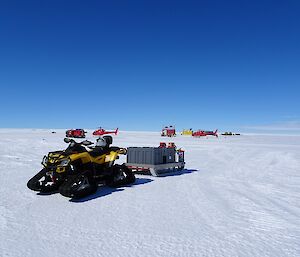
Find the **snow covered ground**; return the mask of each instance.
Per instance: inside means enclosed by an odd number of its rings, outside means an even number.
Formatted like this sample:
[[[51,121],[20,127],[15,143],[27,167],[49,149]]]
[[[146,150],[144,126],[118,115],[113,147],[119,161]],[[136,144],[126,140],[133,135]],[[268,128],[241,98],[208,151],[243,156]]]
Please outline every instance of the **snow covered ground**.
[[[167,141],[173,141],[186,150],[186,169],[180,174],[176,173],[170,176],[156,177],[138,175],[134,185],[117,189],[100,188],[96,194],[77,202],[72,201],[58,194],[43,196],[27,189],[26,183],[41,167],[40,163],[43,156],[50,151],[67,147],[63,141],[64,131],[59,129],[55,135],[49,130],[26,130],[0,129],[0,256],[28,257],[79,256],[168,256],[172,257],[179,256],[273,256],[300,256],[300,136],[273,136],[245,135],[238,137],[202,138],[178,137]],[[156,146],[163,140],[158,133],[144,132],[121,132],[115,139],[115,146]]]

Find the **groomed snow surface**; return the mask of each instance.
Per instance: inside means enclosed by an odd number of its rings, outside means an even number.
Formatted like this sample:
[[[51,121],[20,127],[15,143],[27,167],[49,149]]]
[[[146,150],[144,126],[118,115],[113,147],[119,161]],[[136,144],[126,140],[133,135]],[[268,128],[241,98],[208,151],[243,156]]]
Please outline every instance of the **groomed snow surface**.
[[[49,130],[26,130],[0,129],[0,136],[0,256],[40,257],[115,256],[166,256],[240,256],[263,257],[300,256],[300,136],[279,136],[245,135],[232,137],[208,138],[195,138],[180,136],[170,139],[161,138],[159,133],[145,132],[121,132],[115,139],[114,145],[125,147],[134,146],[157,146],[160,141],[172,141],[186,150],[186,169],[181,173],[160,177],[138,175],[134,185],[117,189],[102,187],[93,195],[80,201],[73,201],[58,194],[45,196],[29,190],[26,186],[27,181],[40,170],[42,157],[50,151],[66,148],[63,129],[54,134]],[[91,135],[90,130],[87,138],[95,140]],[[126,160],[122,157],[120,163]]]

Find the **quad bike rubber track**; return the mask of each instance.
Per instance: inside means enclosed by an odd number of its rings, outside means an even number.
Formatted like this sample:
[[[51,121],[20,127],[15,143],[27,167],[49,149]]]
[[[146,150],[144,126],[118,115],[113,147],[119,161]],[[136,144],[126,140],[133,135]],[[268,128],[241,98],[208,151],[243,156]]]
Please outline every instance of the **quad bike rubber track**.
[[[111,187],[118,187],[123,186],[134,183],[135,181],[135,176],[133,172],[127,167],[124,165],[114,165],[113,170],[113,176],[107,181],[107,185]]]
[[[84,174],[79,174],[77,175],[69,176],[65,181],[59,188],[59,193],[64,196],[66,197],[73,198],[81,198],[87,196],[96,192],[98,186],[96,182],[91,177]]]
[[[52,178],[49,176],[48,171],[47,169],[43,169],[28,181],[27,186],[29,189],[43,193],[49,193],[57,191],[60,185],[60,183],[56,182],[57,183],[53,183]]]
[[[59,188],[59,193],[65,197],[74,198],[80,198],[85,197],[96,192],[98,187],[98,184],[92,177],[85,174],[81,174],[77,175],[69,176],[63,184]],[[118,187],[127,185],[135,182],[135,176],[131,170],[124,165],[115,165],[113,168],[113,175],[104,181],[107,186],[114,187]],[[103,184],[103,180],[102,182],[101,184]]]

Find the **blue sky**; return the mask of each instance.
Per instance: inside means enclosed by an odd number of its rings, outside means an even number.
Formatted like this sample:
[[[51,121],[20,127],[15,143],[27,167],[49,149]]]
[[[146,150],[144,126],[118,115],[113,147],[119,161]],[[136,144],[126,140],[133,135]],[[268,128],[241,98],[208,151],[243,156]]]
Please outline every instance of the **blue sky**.
[[[93,128],[98,126],[117,127],[128,130],[159,130],[163,125],[174,124],[179,128],[230,129],[270,126],[274,124],[300,124],[300,1],[112,1],[52,1],[0,1],[0,112],[1,118],[0,127],[59,128],[69,128],[74,127]]]

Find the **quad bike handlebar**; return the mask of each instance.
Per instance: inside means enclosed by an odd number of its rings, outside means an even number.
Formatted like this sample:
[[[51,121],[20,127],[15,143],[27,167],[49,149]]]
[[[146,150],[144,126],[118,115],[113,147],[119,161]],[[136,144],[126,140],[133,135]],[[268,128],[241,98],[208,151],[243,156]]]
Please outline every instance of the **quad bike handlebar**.
[[[64,138],[64,142],[69,143],[69,145],[64,151],[64,153],[77,152],[82,152],[87,151],[85,147],[86,146],[92,145],[93,143],[87,140],[85,140],[81,142],[76,142],[75,140],[68,138]]]
[[[81,145],[88,146],[94,143],[90,142],[92,141],[85,140],[81,142],[77,142],[74,140],[70,138],[64,138],[64,142],[66,143],[77,144]]]
[[[71,150],[72,149],[78,149],[78,148],[83,150],[83,146],[87,146],[87,147],[92,150],[96,147],[90,146],[94,144],[93,142],[86,140],[80,142],[76,142],[74,139],[68,138],[64,138],[64,142],[69,143],[69,145],[67,149]],[[119,154],[127,155],[127,148],[111,147],[111,150],[115,151]]]

